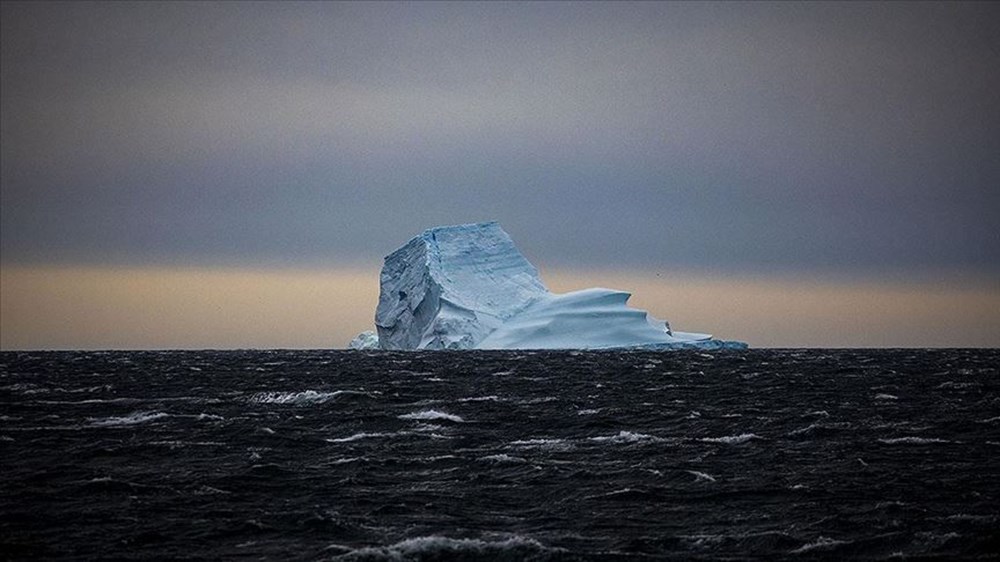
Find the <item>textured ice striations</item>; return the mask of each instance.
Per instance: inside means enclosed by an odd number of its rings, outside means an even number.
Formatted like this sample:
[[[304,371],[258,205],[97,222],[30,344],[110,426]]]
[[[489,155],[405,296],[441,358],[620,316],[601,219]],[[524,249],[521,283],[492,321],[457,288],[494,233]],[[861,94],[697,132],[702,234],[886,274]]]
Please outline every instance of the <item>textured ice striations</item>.
[[[351,348],[412,349],[562,349],[641,347],[648,348],[692,347],[707,348],[747,347],[743,343],[712,340],[710,335],[673,332],[665,322],[652,318],[645,311],[627,307],[629,293],[607,289],[589,289],[563,294],[552,294],[541,281],[537,271],[516,248],[510,238],[496,222],[430,228],[385,258],[380,278],[380,296],[375,318],[378,335],[362,334],[352,342]]]
[[[386,257],[380,277],[380,296],[375,318],[380,347],[386,349],[471,349],[503,323],[535,301],[549,294],[539,278],[537,271],[516,248],[508,235],[494,222],[488,223],[431,228]]]

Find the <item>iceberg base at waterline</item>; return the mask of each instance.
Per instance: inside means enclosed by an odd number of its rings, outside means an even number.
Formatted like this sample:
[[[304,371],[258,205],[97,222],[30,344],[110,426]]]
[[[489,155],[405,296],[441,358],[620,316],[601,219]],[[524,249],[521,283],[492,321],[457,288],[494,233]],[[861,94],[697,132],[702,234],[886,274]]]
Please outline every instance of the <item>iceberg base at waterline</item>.
[[[655,349],[691,348],[708,349],[746,349],[744,342],[715,340],[711,335],[673,331],[667,322],[654,318],[645,311],[627,306],[630,293],[613,289],[593,288],[561,294],[551,293],[542,282],[537,270],[517,249],[510,238],[496,222],[430,228],[387,256],[380,277],[380,295],[375,317],[376,331],[359,334],[349,345],[353,349],[411,350],[416,349],[617,349],[628,348]]]

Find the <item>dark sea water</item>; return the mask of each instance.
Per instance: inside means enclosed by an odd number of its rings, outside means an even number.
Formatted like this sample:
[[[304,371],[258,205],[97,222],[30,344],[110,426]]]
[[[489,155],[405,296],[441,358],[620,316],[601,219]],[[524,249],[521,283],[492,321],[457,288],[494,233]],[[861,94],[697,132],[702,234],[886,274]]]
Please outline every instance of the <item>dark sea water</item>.
[[[720,352],[383,352],[313,351],[0,353],[0,557],[12,559],[142,559],[207,558],[392,560],[859,559],[911,558],[997,559],[1000,542],[1000,350],[747,350]]]

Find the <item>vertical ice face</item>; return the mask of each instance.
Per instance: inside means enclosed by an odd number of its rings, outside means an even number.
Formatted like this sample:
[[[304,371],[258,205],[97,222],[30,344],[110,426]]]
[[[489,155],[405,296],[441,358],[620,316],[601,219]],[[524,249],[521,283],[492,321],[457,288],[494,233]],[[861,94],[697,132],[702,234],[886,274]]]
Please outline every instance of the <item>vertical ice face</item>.
[[[510,238],[496,222],[429,228],[386,258],[380,278],[380,296],[375,320],[382,349],[465,349],[474,347],[491,332],[515,314],[549,293],[540,280],[537,271],[516,248]]]

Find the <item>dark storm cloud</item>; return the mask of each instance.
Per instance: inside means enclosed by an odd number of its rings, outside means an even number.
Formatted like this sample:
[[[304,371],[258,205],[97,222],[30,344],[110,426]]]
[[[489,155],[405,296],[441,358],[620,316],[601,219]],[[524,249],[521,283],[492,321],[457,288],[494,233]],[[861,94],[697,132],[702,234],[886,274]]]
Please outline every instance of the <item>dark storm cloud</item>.
[[[549,264],[860,271],[962,268],[997,273],[1000,243],[993,221],[1000,215],[1000,26],[1000,9],[991,4],[833,4],[301,3],[2,3],[2,257],[5,262],[161,263],[335,263],[353,260],[375,261],[423,227],[498,218],[529,255]]]

